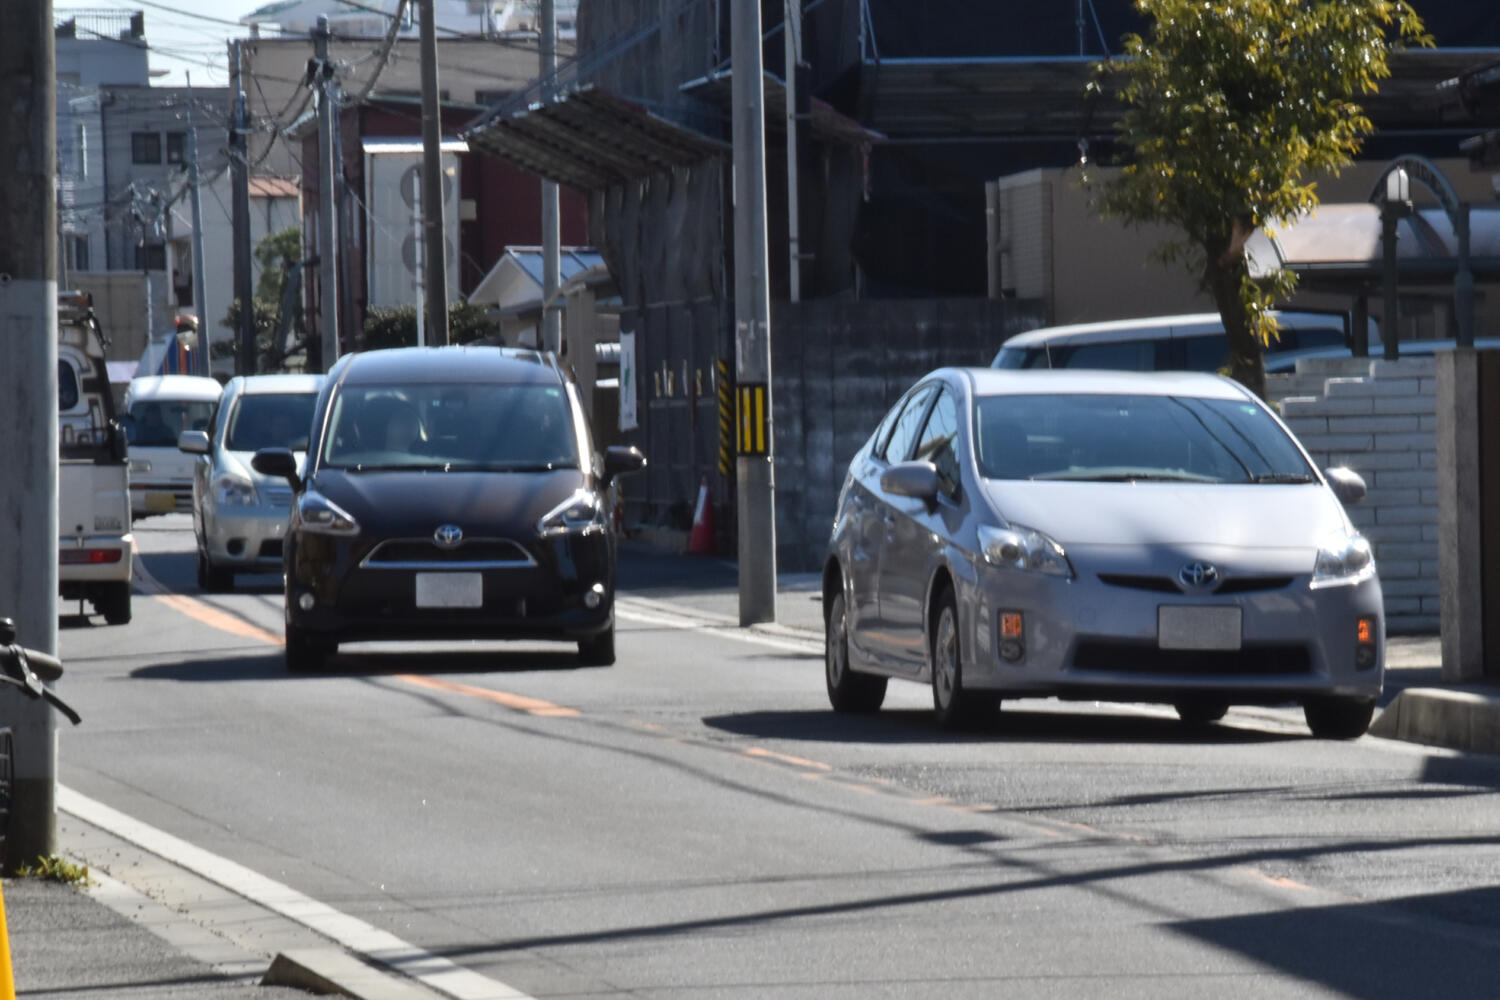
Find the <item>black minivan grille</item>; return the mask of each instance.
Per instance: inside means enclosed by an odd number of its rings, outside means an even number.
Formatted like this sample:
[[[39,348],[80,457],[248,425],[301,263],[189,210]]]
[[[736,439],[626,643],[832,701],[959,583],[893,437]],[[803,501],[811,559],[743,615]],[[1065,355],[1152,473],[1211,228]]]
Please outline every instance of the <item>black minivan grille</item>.
[[[440,548],[432,540],[416,539],[394,539],[380,543],[363,559],[362,566],[375,569],[467,568],[471,569],[515,567],[533,565],[535,561],[521,545],[509,539],[480,538],[464,541],[454,548]]]

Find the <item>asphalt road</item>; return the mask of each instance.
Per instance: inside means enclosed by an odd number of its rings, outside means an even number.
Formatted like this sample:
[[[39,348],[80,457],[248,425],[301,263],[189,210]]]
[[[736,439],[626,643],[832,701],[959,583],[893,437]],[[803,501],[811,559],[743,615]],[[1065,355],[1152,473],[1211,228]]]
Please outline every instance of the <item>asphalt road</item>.
[[[624,572],[616,666],[581,669],[569,646],[353,646],[321,677],[288,677],[281,666],[279,581],[248,577],[233,594],[197,594],[187,518],[173,515],[136,524],[145,568],[162,592],[138,596],[130,626],[64,618],[65,695],[86,721],[59,734],[64,847],[128,886],[171,879],[140,860],[142,844],[182,855],[198,883],[177,886],[174,907],[199,926],[273,952],[283,940],[242,912],[245,898],[299,924],[305,935],[385,958],[445,996],[690,997],[1232,997],[1493,998],[1500,959],[1500,760],[1365,737],[1350,744],[1309,739],[1298,712],[1236,711],[1221,726],[1189,731],[1160,708],[1008,702],[994,732],[954,736],[935,729],[924,688],[893,684],[886,710],[871,718],[834,717],[822,689],[820,645],[812,636],[753,634],[706,618],[734,586],[730,570],[708,561],[632,559]]]

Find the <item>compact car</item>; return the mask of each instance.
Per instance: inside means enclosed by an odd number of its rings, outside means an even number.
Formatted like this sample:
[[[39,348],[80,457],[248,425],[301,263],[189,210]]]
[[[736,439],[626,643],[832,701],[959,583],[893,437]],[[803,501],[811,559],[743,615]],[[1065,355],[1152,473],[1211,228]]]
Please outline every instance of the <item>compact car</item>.
[[[263,447],[281,447],[300,458],[307,447],[314,406],[324,376],[316,374],[269,374],[233,377],[226,383],[211,431],[189,430],[178,435],[179,450],[194,455],[193,512],[199,587],[210,592],[232,589],[236,574],[279,573],[282,567],[282,545],[290,513],[292,494],[282,476],[266,476],[252,469],[252,456]]]
[[[615,661],[614,606],[617,557],[615,477],[644,467],[646,459],[634,446],[614,446],[597,455],[576,384],[550,354],[484,345],[377,350],[344,356],[333,367],[317,402],[304,471],[286,448],[262,449],[252,462],[261,475],[282,477],[295,495],[284,550],[286,665],[293,673],[319,669],[342,642],[383,640],[536,639],[574,642],[585,665],[607,665]]]
[[[1190,724],[1216,722],[1231,705],[1300,703],[1314,735],[1350,739],[1366,731],[1384,681],[1383,599],[1371,548],[1343,508],[1363,498],[1364,482],[1349,469],[1320,470],[1274,412],[1238,383],[1210,374],[952,369],[932,372],[904,394],[853,458],[840,495],[824,571],[826,689],[835,710],[851,712],[878,710],[891,677],[930,683],[937,720],[947,728],[991,718],[1001,698],[1044,697],[1168,703]]]

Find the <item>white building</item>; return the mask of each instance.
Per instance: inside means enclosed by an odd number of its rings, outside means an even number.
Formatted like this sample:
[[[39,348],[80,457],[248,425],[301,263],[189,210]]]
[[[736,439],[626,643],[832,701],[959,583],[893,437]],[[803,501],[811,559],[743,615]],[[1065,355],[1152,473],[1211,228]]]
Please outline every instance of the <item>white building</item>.
[[[319,16],[326,16],[333,34],[340,37],[381,37],[389,30],[390,18],[398,8],[400,0],[368,0],[356,9],[337,0],[279,0],[258,9],[240,19],[257,37],[262,30],[273,29],[284,35],[307,35],[316,25]],[[539,0],[435,0],[434,23],[438,37],[470,36],[491,37],[513,33],[535,31],[539,17]],[[559,38],[575,39],[578,0],[555,0],[554,13]],[[401,37],[419,36],[418,0],[408,0],[402,14]]]

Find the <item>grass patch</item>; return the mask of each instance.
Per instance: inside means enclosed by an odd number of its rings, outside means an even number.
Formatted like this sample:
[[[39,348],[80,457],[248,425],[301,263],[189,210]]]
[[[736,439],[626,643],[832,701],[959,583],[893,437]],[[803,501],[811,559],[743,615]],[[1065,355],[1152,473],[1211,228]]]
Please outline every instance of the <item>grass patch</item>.
[[[14,873],[14,877],[23,878],[32,878],[84,886],[92,884],[87,866],[75,864],[57,855],[38,857],[33,863],[21,865]]]

